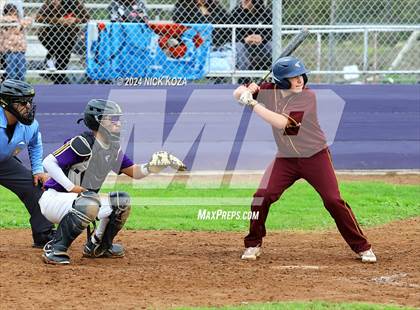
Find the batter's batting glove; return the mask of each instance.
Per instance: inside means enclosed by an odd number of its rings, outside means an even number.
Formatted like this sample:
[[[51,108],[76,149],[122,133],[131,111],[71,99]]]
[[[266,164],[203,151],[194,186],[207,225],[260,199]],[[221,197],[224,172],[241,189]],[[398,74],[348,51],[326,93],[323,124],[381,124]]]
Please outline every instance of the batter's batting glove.
[[[242,93],[239,99],[239,104],[241,104],[243,106],[248,106],[252,108],[255,107],[256,103],[257,105],[258,103],[253,97],[253,96],[249,90],[247,90]]]
[[[185,164],[179,159],[175,156],[165,151],[159,151],[154,153],[153,153],[151,158],[148,163],[145,164],[144,167],[150,173],[158,173],[164,169],[168,167],[170,167],[178,171],[183,171],[187,170],[187,168]]]

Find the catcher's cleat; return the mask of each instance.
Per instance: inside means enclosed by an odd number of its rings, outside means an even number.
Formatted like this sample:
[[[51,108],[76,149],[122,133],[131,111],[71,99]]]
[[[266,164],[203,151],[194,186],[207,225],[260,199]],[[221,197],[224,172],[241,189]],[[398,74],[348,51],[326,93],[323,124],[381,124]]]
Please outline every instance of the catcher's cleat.
[[[103,257],[110,258],[120,258],[125,256],[125,251],[123,246],[119,244],[112,244],[112,246],[104,252]]]
[[[106,249],[103,248],[104,244],[99,244],[92,242],[89,237],[89,241],[85,244],[83,252],[83,256],[89,258],[119,258],[124,257],[125,253],[125,251],[122,245],[116,244],[112,244],[110,248]]]
[[[44,253],[46,253],[52,251],[53,241],[54,240],[51,240],[45,244],[43,248]]]
[[[359,257],[363,263],[376,263],[377,261],[376,255],[374,253],[371,247],[369,250],[358,253]]]
[[[256,246],[258,247],[250,247],[246,248],[244,252],[241,257],[242,260],[255,260],[262,254],[261,247]]]
[[[91,239],[91,234],[88,234],[88,238],[83,250],[83,255],[84,257],[93,258],[97,258],[102,256],[105,250],[101,245],[99,240],[97,240],[99,242],[93,242]],[[96,235],[95,238],[96,239]]]
[[[42,256],[43,259],[45,263],[49,264],[64,265],[70,264],[70,258],[67,252],[61,252],[50,250],[51,251],[46,251]]]

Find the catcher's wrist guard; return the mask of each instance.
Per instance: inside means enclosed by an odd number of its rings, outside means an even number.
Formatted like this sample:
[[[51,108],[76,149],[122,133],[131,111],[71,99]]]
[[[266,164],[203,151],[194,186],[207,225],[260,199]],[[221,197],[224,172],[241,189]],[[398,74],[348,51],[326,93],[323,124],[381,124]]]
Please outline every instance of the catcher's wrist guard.
[[[148,168],[148,165],[146,164],[141,164],[140,166],[140,170],[143,175],[146,176],[150,174],[150,172]]]

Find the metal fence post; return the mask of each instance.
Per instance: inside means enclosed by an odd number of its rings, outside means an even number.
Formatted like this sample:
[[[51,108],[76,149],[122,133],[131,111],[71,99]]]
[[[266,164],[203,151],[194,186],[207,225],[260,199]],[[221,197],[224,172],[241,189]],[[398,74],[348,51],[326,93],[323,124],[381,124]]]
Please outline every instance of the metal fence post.
[[[367,28],[365,28],[364,31],[364,40],[363,47],[364,45],[363,56],[363,71],[367,71],[368,69],[368,40],[369,32]]]
[[[335,37],[334,33],[329,33],[329,38],[328,59],[328,71],[332,71],[336,68],[334,68],[335,56],[335,50],[334,52],[335,46]],[[330,25],[335,25],[336,21],[335,19],[336,17],[336,0],[331,0],[330,21]],[[332,75],[328,75],[328,83],[332,83],[334,80]]]
[[[319,71],[321,70],[322,54],[322,37],[321,33],[317,33],[317,61],[316,70]],[[317,82],[319,82],[319,75],[318,77]]]
[[[363,44],[364,48],[363,53],[363,71],[367,71],[368,69],[368,47],[369,49],[368,43],[369,45],[368,39],[369,35],[369,31],[366,27],[364,30],[364,37]],[[364,80],[366,83],[367,78],[365,74],[364,76]]]
[[[236,26],[235,24],[232,28],[232,43],[233,61],[233,72],[236,72],[237,57],[236,46]],[[232,73],[232,84],[236,84],[237,80],[235,76]]]
[[[282,36],[281,32],[282,24],[282,0],[277,0],[279,1],[273,1],[272,13],[273,15],[273,26],[272,45],[273,51],[272,56],[272,60],[273,62],[280,56],[282,48]]]
[[[237,4],[237,0],[230,0],[229,3],[229,11],[231,11],[235,8]]]

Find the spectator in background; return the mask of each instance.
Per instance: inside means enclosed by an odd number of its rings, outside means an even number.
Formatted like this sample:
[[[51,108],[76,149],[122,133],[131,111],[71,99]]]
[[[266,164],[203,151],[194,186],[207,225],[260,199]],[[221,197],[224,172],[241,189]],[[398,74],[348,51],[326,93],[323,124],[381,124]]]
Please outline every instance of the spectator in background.
[[[48,26],[42,27],[38,33],[38,37],[43,46],[47,49],[46,63],[47,69],[51,71],[60,70],[66,70],[71,56],[72,51],[80,31],[79,24],[86,23],[89,19],[89,15],[83,4],[78,0],[46,0],[38,12],[36,22],[48,24]],[[55,84],[67,84],[68,82],[65,74],[52,74],[51,78]]]
[[[112,22],[121,22],[144,23],[148,23],[149,19],[147,14],[146,7],[144,1],[140,0],[113,0],[108,7],[109,17]]]
[[[175,23],[191,23],[202,24],[206,23],[213,24],[223,24],[228,23],[228,12],[219,4],[218,0],[178,0],[175,5],[172,15],[172,18]],[[213,32],[213,47],[221,47],[229,41],[229,29],[217,28]]]
[[[237,33],[236,51],[237,53],[237,68],[240,70],[267,70],[270,66],[271,61],[272,39],[272,29],[252,28],[238,28]],[[272,15],[269,9],[265,7],[264,0],[241,0],[241,3],[231,12],[230,19],[230,24],[259,25],[272,25]]]
[[[2,16],[3,9],[6,4],[14,4],[16,7],[19,13],[19,17],[22,18],[24,17],[23,5],[23,1],[21,0],[0,0],[0,16]]]
[[[23,6],[23,1],[21,0],[0,0],[0,16],[4,15],[3,14],[3,9],[5,5],[9,3],[14,4],[17,8],[19,13],[19,17],[22,18],[24,17]],[[0,70],[4,70],[5,68],[5,57],[3,53],[1,51],[2,49],[0,48]],[[5,78],[5,74],[0,74],[0,81],[3,81]]]
[[[30,18],[20,18],[18,9],[14,4],[8,3],[3,8],[3,15],[0,19],[0,23],[5,24],[11,24],[0,27],[0,50],[3,56],[3,65],[5,68],[6,74],[5,79],[11,79],[24,81],[26,70],[26,62],[25,53],[27,47],[25,33],[25,28],[33,22]]]
[[[6,4],[10,3],[15,4],[19,12],[19,15],[22,19],[24,15],[23,12],[23,4],[22,0],[0,0],[0,17],[3,16],[3,9]],[[4,70],[5,68],[5,56],[2,52],[1,46],[0,48],[0,70]],[[6,80],[5,79],[5,74],[0,74],[0,81]]]

